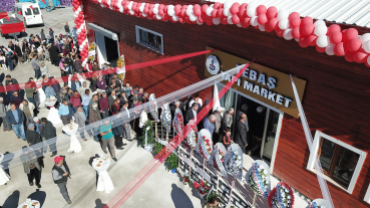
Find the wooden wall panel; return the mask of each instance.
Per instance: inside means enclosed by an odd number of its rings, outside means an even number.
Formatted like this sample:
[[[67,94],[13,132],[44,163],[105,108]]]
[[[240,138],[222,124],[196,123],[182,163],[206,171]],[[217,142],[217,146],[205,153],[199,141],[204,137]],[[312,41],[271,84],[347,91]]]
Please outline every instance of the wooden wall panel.
[[[349,63],[342,57],[331,56],[317,52],[314,47],[301,48],[295,40],[287,41],[273,33],[262,32],[253,28],[240,28],[229,25],[207,26],[192,25],[151,20],[129,16],[103,8],[87,0],[83,0],[87,23],[93,22],[118,34],[120,42],[120,52],[125,55],[126,64],[132,64],[176,55],[205,50],[206,46],[216,48],[228,53],[250,60],[256,57],[256,62],[288,74],[292,74],[307,81],[303,104],[312,133],[319,130],[370,154],[370,124],[367,120],[370,116],[370,69],[363,64]],[[316,175],[306,170],[309,154],[308,148],[300,120],[284,114],[274,173],[278,177],[312,199],[322,197]],[[161,96],[196,82],[204,79],[204,71],[205,55],[184,60],[135,70],[127,73],[127,80]],[[329,188],[336,207],[370,207],[363,199],[370,181],[370,163],[367,157],[352,195],[329,183]],[[136,43],[135,24],[162,34],[164,39],[164,55],[159,54]],[[209,88],[201,93],[202,99],[210,99],[213,91]],[[358,28],[361,34],[370,31],[366,28]],[[166,1],[161,3],[177,4],[181,1]],[[93,34],[89,31],[89,42],[94,41]],[[342,29],[347,29],[349,25],[341,25]],[[190,0],[181,4],[197,1]],[[160,2],[154,0],[150,2]]]

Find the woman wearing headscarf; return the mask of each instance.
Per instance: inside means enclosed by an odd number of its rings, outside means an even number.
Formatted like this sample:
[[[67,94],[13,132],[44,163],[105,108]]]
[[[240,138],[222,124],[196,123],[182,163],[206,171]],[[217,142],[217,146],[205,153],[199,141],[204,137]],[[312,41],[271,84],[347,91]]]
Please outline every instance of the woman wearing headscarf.
[[[14,48],[16,49],[14,50],[17,55],[19,62],[23,62],[22,63],[25,61],[23,57],[22,51],[20,47],[21,43],[16,43]]]
[[[41,39],[42,41],[47,39],[46,38],[46,37],[44,33],[44,29],[41,29],[40,36],[41,34]]]
[[[26,61],[28,60],[28,55],[30,51],[30,49],[26,39],[24,39],[22,43],[22,47],[21,45],[23,55],[23,59]]]
[[[59,66],[59,52],[57,47],[53,44],[52,44],[49,49],[50,59],[52,64],[56,66]]]
[[[54,42],[54,32],[51,27],[50,29],[49,27],[49,34],[51,38],[51,41]]]

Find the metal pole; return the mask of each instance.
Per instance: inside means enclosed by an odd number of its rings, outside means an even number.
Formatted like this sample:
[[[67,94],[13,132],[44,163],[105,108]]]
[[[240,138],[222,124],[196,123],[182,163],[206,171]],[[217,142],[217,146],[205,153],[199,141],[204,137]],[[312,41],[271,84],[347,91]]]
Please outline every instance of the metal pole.
[[[255,205],[257,197],[257,195],[258,194],[254,193],[253,203],[252,204],[252,208],[253,208],[257,207]]]

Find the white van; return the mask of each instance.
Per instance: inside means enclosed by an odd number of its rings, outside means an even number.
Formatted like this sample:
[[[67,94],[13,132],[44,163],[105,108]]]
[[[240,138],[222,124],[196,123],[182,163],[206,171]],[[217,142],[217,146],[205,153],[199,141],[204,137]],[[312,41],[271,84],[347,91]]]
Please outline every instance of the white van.
[[[41,11],[37,3],[30,3],[27,2],[23,3],[16,3],[14,6],[14,10],[13,12],[17,18],[21,20],[24,24],[26,28],[27,27],[33,25],[44,25],[44,23]],[[30,6],[32,6],[32,10],[31,8]]]

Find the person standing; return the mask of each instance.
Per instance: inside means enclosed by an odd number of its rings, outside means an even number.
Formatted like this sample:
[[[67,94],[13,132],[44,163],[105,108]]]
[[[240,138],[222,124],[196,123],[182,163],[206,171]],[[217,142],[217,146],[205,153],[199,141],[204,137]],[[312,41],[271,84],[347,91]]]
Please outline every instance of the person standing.
[[[37,54],[35,54],[34,53],[33,58],[31,62],[31,64],[35,72],[35,76],[38,80],[41,77],[40,64],[39,60],[37,58]]]
[[[54,42],[54,32],[51,27],[50,29],[49,27],[49,34],[51,38],[50,39],[51,42]]]
[[[123,129],[124,127],[123,138],[124,138],[129,141],[132,141],[131,136],[130,118],[130,113],[128,109],[128,102],[124,102],[122,107],[120,111],[122,112],[124,116],[122,117],[123,121]]]
[[[224,112],[224,107],[223,109],[220,105],[214,112],[215,118],[215,131],[213,137],[215,138],[219,138],[222,133],[220,129],[221,129],[222,115],[223,110]]]
[[[12,128],[6,117],[7,111],[3,102],[4,102],[4,101],[3,97],[0,97],[0,118],[2,119],[3,123],[3,131],[11,131]]]
[[[109,105],[109,101],[107,97],[107,93],[105,92],[102,93],[103,97],[99,100],[99,108],[103,118],[107,118],[109,115],[109,110],[110,106]]]
[[[190,120],[194,119],[194,122],[197,122],[197,117],[198,105],[197,103],[193,103],[191,107],[192,108],[190,108],[186,111],[185,118],[185,125],[187,125],[190,121]]]
[[[41,39],[42,41],[46,40],[46,37],[44,33],[44,29],[41,29],[40,36],[41,34]]]
[[[32,77],[30,77],[28,83],[27,81],[27,86],[25,90],[27,100],[31,102],[32,104],[36,105],[34,97],[34,95],[36,91],[36,85]]]
[[[112,90],[111,94],[108,99],[109,106],[109,110],[112,114],[112,106],[115,101],[117,97],[116,96],[115,90]]]
[[[24,120],[24,116],[22,111],[16,107],[14,103],[11,103],[10,105],[10,109],[6,114],[6,118],[8,122],[11,126],[17,137],[19,139],[22,137],[23,140],[25,140],[25,133],[23,124]]]
[[[85,122],[87,121],[87,117],[83,110],[81,106],[78,106],[77,108],[77,112],[74,114],[75,122],[76,123],[78,124],[79,128],[80,135],[83,140],[86,141],[88,141],[87,140],[84,135],[84,131],[83,129],[85,126]],[[91,138],[92,136],[92,135],[91,131],[87,131],[87,132]]]
[[[14,103],[16,107],[16,108],[20,108],[19,107],[22,102],[23,99],[20,95],[19,97],[19,92],[17,91],[13,91],[12,95],[10,97],[10,101],[8,102],[13,103]]]
[[[81,73],[83,73],[83,70],[82,63],[80,55],[77,54],[75,57],[75,60],[73,64],[76,72]]]
[[[126,82],[125,88],[124,86],[123,89],[124,93],[125,91],[126,97],[127,98],[129,98],[131,95],[132,87],[131,87],[129,82]]]
[[[215,123],[214,125],[216,118],[214,114],[212,114],[207,117],[209,118],[204,118],[203,123],[203,127],[208,130],[211,134],[212,135],[213,135],[215,128]],[[215,144],[218,140],[218,138],[213,138],[213,144]]]
[[[44,117],[41,120],[42,125],[43,123],[43,136],[44,136],[46,141],[45,150],[46,152],[47,146],[48,144],[50,149],[50,150],[52,153],[53,154],[49,157],[53,157],[57,154],[56,143],[56,130],[52,123],[49,121]]]
[[[74,90],[74,92],[70,99],[70,102],[73,108],[73,109],[74,114],[77,110],[77,107],[80,106],[81,106],[81,97],[77,90]]]
[[[112,132],[111,122],[109,120],[105,120],[103,125],[101,125],[100,129],[100,133],[102,137],[102,148],[104,153],[107,154],[107,144],[109,144],[109,149],[111,153],[112,159],[115,161],[117,161],[115,154],[115,141],[114,136]]]
[[[97,103],[93,103],[92,106],[89,111],[89,124],[93,126],[94,130],[94,139],[97,143],[98,141],[98,137],[100,126],[99,121],[101,120],[101,116],[99,111]]]
[[[82,100],[81,104],[84,111],[86,115],[87,118],[88,116],[89,111],[88,109],[90,101],[90,91],[92,90],[88,89],[85,89],[84,93],[82,97]]]
[[[61,156],[58,156],[54,158],[54,160],[55,164],[52,169],[52,176],[55,184],[57,184],[59,188],[61,194],[68,204],[70,204],[72,203],[69,197],[66,185],[67,185],[68,177],[69,179],[71,174],[69,168],[66,163],[65,161],[65,157]]]
[[[27,141],[29,146],[31,147],[31,146],[42,142],[41,136],[35,130],[35,125],[33,123],[29,123],[31,124],[28,124],[28,128],[26,132],[25,131],[26,139]],[[41,148],[32,148],[35,149],[35,153],[37,157],[41,157],[42,155],[43,150],[41,146]]]
[[[53,65],[58,67],[59,65],[59,50],[55,45],[54,40],[51,44],[50,48],[48,50],[50,55],[50,59],[52,64]]]
[[[225,131],[227,127],[231,129],[233,122],[233,116],[235,112],[234,108],[230,108],[228,109],[230,110],[226,111],[221,123],[221,131]]]
[[[64,99],[62,103],[63,104],[59,106],[59,109],[58,113],[61,119],[64,126],[70,123],[71,118],[70,117],[70,112],[69,112],[70,110],[68,104],[68,100]]]
[[[67,21],[66,24],[64,27],[65,31],[68,36],[70,36],[70,29]]]
[[[26,124],[28,127],[28,124],[33,123],[34,112],[35,106],[31,103],[26,100],[23,100],[19,107],[20,110],[23,111],[24,114],[26,118]]]
[[[33,180],[35,180],[37,188],[41,188],[40,181],[40,171],[41,169],[36,156],[35,152],[31,149],[30,149],[26,146],[25,145],[22,149],[22,154],[20,157],[22,163],[24,168],[24,171],[27,175],[30,186],[32,186],[34,185]]]
[[[40,122],[38,117],[34,117],[33,120],[35,128],[35,130],[41,137],[42,138],[44,137],[43,132],[44,125]]]
[[[46,75],[48,77],[50,77],[49,71],[47,66],[46,66],[44,62],[41,62],[40,64],[40,68],[41,76]]]
[[[239,144],[239,145],[242,149],[244,153],[245,152],[245,148],[248,146],[247,137],[247,128],[245,124],[245,121],[247,117],[246,114],[243,113],[238,121],[237,120],[235,132],[234,141]],[[226,132],[226,129],[225,130]]]
[[[8,75],[6,75],[5,85],[9,85],[10,82],[14,85],[18,84],[18,82],[14,77],[13,79],[9,73]]]

